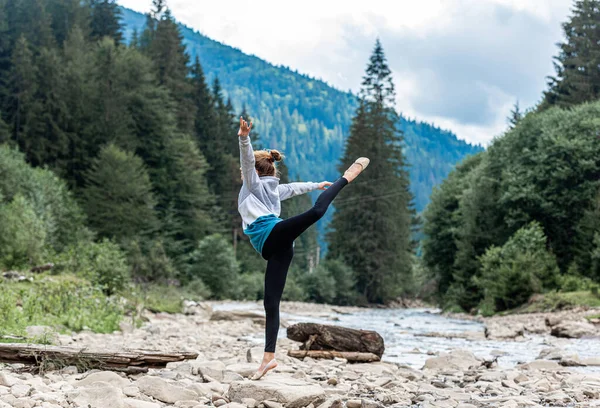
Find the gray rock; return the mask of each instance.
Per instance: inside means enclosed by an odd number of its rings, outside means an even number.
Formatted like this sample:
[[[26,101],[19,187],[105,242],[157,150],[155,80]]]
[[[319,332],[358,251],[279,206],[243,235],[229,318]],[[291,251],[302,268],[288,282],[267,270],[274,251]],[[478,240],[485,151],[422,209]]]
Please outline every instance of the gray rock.
[[[134,327],[132,324],[124,321],[122,321],[119,323],[119,327],[122,333],[129,333],[127,334],[133,333],[135,328]]]
[[[126,408],[160,408],[161,406],[160,404],[152,402],[135,399],[130,398],[126,398],[124,401],[125,405]]]
[[[129,397],[137,397],[140,393],[140,391],[138,387],[133,385],[130,385],[123,387],[122,390],[125,395]]]
[[[232,401],[237,402],[241,402],[242,398],[252,398],[261,401],[269,400],[278,402],[283,404],[288,408],[298,408],[307,406],[311,402],[324,399],[325,394],[323,390],[320,386],[308,383],[303,381],[288,377],[281,377],[273,374],[270,378],[266,377],[260,381],[240,381],[232,383],[229,390],[229,396]]]
[[[557,370],[561,368],[561,367],[558,363],[554,361],[544,360],[535,360],[531,362],[521,365],[520,368],[526,370]]]
[[[225,405],[228,403],[223,399],[218,399],[214,401],[213,404],[216,407],[220,407]]]
[[[83,379],[75,383],[75,387],[83,387],[88,386],[96,382],[103,382],[107,383],[112,386],[123,389],[131,384],[129,380],[120,376],[114,372],[108,371],[101,372],[96,372],[89,375]]]
[[[148,376],[145,376],[137,380],[135,384],[143,394],[150,396],[160,401],[167,403],[174,403],[180,400],[195,400],[198,398],[198,394],[194,391],[172,384],[161,378]]]
[[[212,361],[193,361],[189,363],[192,365],[192,373],[199,375],[204,378],[209,377],[217,381],[223,381],[223,377],[224,371],[226,367],[224,363],[218,360],[214,360]]]
[[[382,408],[385,406],[379,402],[371,400],[363,399],[361,401],[361,408]]]
[[[257,363],[237,363],[235,364],[227,365],[225,369],[227,371],[233,372],[238,374],[245,378],[252,376],[256,371],[258,367]]]
[[[29,395],[31,388],[32,387],[26,384],[22,384],[16,383],[18,384],[14,384],[11,388],[11,393],[14,397],[19,398],[25,397],[25,396]]]
[[[114,408],[126,408],[122,391],[118,388],[102,382],[97,382],[87,387],[83,387],[68,394],[68,396],[71,401],[76,407],[87,408],[105,408],[109,407]]]
[[[249,408],[253,408],[256,407],[257,403],[257,402],[255,399],[251,398],[243,398],[242,400],[241,398],[241,403],[245,405],[245,406]]]
[[[43,339],[55,343],[58,341],[58,334],[54,328],[47,326],[27,326],[25,330],[28,338],[33,339]]]
[[[208,303],[202,302],[197,302],[188,300],[184,300],[183,305],[183,313],[187,315],[191,315],[200,316],[206,319],[210,319],[213,311],[212,307]]]
[[[226,371],[223,373],[223,377],[221,381],[222,383],[228,384],[235,381],[240,381],[244,379],[244,377],[237,373],[230,371]]]
[[[586,321],[564,321],[552,327],[551,334],[556,337],[577,338],[598,336],[598,331],[594,325]]]
[[[434,357],[427,359],[423,368],[424,369],[438,371],[457,370],[464,371],[480,367],[482,363],[473,353],[465,350],[455,350],[448,353],[441,354],[439,357]]]
[[[362,403],[361,400],[356,400],[356,399],[354,400],[348,400],[346,403],[346,407],[349,408],[361,408]]]
[[[268,408],[283,408],[282,404],[279,403],[274,401],[266,400],[262,402],[265,407]]]
[[[11,387],[18,381],[13,377],[5,373],[1,372],[0,373],[0,386]]]
[[[524,324],[507,324],[504,322],[503,324],[491,322],[485,326],[485,337],[489,339],[514,339],[518,337],[523,336],[524,332]]]

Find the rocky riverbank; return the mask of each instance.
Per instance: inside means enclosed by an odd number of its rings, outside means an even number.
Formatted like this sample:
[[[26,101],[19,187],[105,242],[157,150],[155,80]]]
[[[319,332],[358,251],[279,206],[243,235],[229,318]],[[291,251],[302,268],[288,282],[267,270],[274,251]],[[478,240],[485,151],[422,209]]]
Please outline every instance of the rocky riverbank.
[[[256,382],[247,380],[257,367],[263,351],[252,339],[261,335],[264,325],[262,317],[251,308],[242,312],[223,310],[213,312],[220,304],[188,305],[187,315],[147,314],[148,321],[139,329],[123,323],[121,332],[105,335],[83,332],[71,336],[59,335],[56,342],[62,345],[79,346],[95,350],[119,350],[127,348],[192,351],[200,353],[196,360],[169,364],[165,369],[152,369],[146,374],[127,375],[96,370],[80,372],[74,367],[34,375],[24,372],[19,365],[5,365],[0,368],[0,407],[29,408],[33,407],[152,408],[171,406],[186,408],[214,407],[235,408],[258,408],[303,407],[320,408],[437,407],[442,408],[568,406],[573,407],[600,407],[600,373],[579,371],[580,359],[557,348],[550,348],[513,367],[501,367],[490,357],[476,356],[467,350],[421,351],[430,354],[424,365],[417,369],[398,363],[384,362],[365,364],[349,364],[343,360],[299,360],[287,357],[286,350],[298,348],[298,344],[284,338],[279,341],[277,371]],[[586,312],[572,314],[530,315],[491,318],[484,321],[489,332],[523,326],[523,337],[537,328],[552,331],[546,320],[556,317],[557,321],[580,322]],[[283,303],[282,312],[310,318],[323,318],[336,322],[334,317],[357,313],[362,309],[291,303]],[[586,362],[600,364],[597,359]]]

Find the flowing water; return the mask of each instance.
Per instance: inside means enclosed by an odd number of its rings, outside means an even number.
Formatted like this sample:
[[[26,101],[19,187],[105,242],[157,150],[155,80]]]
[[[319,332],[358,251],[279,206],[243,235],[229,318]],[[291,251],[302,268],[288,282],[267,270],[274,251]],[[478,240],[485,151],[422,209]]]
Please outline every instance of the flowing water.
[[[576,354],[581,358],[600,356],[600,342],[596,339],[559,339],[551,336],[529,335],[522,341],[472,340],[442,337],[426,337],[421,335],[433,332],[446,333],[483,332],[485,326],[478,322],[449,318],[441,315],[437,309],[367,309],[348,314],[328,313],[321,316],[301,315],[281,313],[281,317],[291,324],[302,322],[309,322],[338,325],[351,328],[377,331],[384,338],[385,350],[383,361],[401,363],[417,369],[421,369],[426,359],[432,357],[426,352],[445,352],[455,349],[466,349],[483,358],[500,355],[497,363],[502,367],[511,367],[516,364],[535,360],[542,349],[550,347],[559,347],[570,354]],[[214,310],[249,310],[262,312],[261,304],[255,303],[247,303],[229,302],[213,305]],[[600,367],[576,367],[575,370],[600,372]],[[262,344],[264,340],[259,334],[249,338],[258,344]],[[282,328],[278,337],[285,337],[287,332]]]

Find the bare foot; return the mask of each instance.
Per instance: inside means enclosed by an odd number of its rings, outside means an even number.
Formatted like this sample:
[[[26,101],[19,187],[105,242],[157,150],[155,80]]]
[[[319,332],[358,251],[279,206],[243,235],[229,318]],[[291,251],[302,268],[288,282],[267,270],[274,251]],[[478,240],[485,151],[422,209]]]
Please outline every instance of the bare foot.
[[[348,182],[352,182],[360,173],[366,169],[370,162],[368,158],[361,157],[354,162],[346,171],[343,176]]]
[[[259,368],[252,378],[252,380],[257,380],[261,378],[268,372],[273,369],[277,367],[277,362],[274,357],[274,354],[270,353],[265,353],[263,360]]]

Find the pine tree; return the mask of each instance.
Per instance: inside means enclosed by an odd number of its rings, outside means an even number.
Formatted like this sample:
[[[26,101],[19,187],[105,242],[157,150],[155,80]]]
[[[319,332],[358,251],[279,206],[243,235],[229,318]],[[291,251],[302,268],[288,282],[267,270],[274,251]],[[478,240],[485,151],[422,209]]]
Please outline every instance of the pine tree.
[[[509,124],[509,129],[513,129],[522,119],[523,118],[523,114],[521,110],[520,109],[518,101],[514,104],[512,111],[511,109],[510,115],[507,119]]]
[[[37,112],[38,106],[35,100],[35,94],[37,90],[36,77],[36,68],[33,62],[33,55],[30,49],[29,43],[24,36],[21,36],[14,47],[12,58],[12,68],[9,76],[10,90],[6,108],[5,108],[11,129],[12,138],[22,149],[27,142],[26,135],[30,125]]]
[[[0,144],[8,142],[10,139],[10,134],[9,129],[6,123],[3,121],[1,111],[0,114]]]
[[[163,14],[164,2],[156,2],[153,15],[149,17],[142,43],[142,49],[153,61],[159,83],[169,89],[172,99],[177,103],[177,122],[180,130],[189,134],[193,132],[195,115],[194,106],[191,99],[192,87],[188,78],[189,70],[189,56],[183,43],[183,37],[168,7]]]
[[[97,158],[93,160],[91,168],[85,173],[86,184],[82,194],[84,203],[84,207],[88,216],[89,223],[100,236],[115,239],[119,242],[126,242],[132,239],[150,235],[159,226],[154,209],[156,202],[153,196],[152,187],[148,173],[141,159],[131,153],[122,150],[112,144],[103,148]]]
[[[343,158],[339,170],[344,171],[359,156],[370,157],[372,161],[366,172],[340,194],[334,203],[336,209],[332,223],[332,232],[328,235],[331,259],[341,259],[356,272],[357,291],[369,302],[385,302],[394,298],[407,288],[407,281],[410,277],[412,252],[411,237],[411,221],[413,213],[407,172],[402,151],[402,135],[396,128],[398,116],[394,109],[395,93],[390,70],[387,65],[381,43],[377,41],[363,80],[359,106],[353,119]]]
[[[600,41],[600,0],[575,0],[571,17],[563,26],[566,42],[559,44],[560,50],[559,55],[555,57],[555,65],[556,77],[549,77],[549,89],[545,94],[545,98],[541,106],[542,108],[554,105],[567,107],[598,99],[600,95],[600,49],[598,45]]]
[[[25,137],[25,143],[21,144],[29,162],[35,166],[46,165],[60,173],[65,167],[65,162],[68,158],[69,152],[69,137],[64,130],[65,122],[68,115],[67,107],[61,93],[64,83],[64,77],[62,73],[62,62],[55,48],[48,49],[44,48],[37,59],[36,80],[37,86],[35,98],[38,108],[35,115],[32,119]]]
[[[207,85],[204,73],[197,55],[191,70],[192,96],[192,100],[194,104],[196,113],[194,121],[194,136],[201,151],[207,153],[214,149],[214,144],[217,140],[216,133],[216,121],[212,95]],[[211,166],[213,163],[209,156],[207,158]]]
[[[90,7],[86,4],[82,4],[81,0],[46,0],[46,8],[51,17],[51,24],[53,35],[58,45],[63,45],[69,34],[76,26],[81,30],[85,30],[89,35]]]
[[[96,41],[104,37],[110,37],[118,44],[122,43],[123,41],[122,25],[120,21],[122,12],[115,0],[91,0],[90,4],[91,8],[91,19],[90,23],[91,33],[90,35],[91,39]]]

